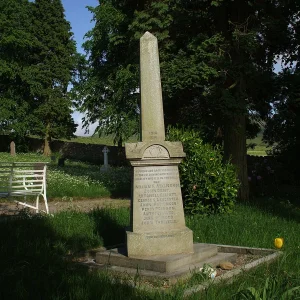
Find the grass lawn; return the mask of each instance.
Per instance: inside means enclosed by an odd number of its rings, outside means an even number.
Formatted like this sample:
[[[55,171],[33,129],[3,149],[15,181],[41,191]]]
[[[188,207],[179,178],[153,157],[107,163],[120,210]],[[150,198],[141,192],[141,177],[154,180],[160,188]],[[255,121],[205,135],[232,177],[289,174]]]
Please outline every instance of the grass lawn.
[[[252,147],[248,148],[247,153],[248,155],[259,156],[265,156],[267,155],[266,151],[271,149],[269,148],[268,148],[266,143],[262,141],[263,136],[263,132],[262,131],[253,139],[247,139],[247,145],[253,145],[253,149]]]
[[[15,219],[1,219],[0,226],[1,243],[0,250],[1,260],[0,283],[0,299],[142,299],[182,299],[184,289],[202,280],[194,276],[189,282],[179,283],[169,290],[168,294],[156,291],[143,291],[121,282],[120,278],[116,276],[112,277],[105,271],[88,272],[87,269],[77,266],[65,258],[71,255],[75,255],[81,251],[94,248],[100,246],[113,247],[125,242],[124,226],[129,225],[129,209],[124,208],[116,209],[98,209],[88,213],[84,213],[76,211],[67,211],[58,213],[52,217],[48,216],[33,215],[26,213]],[[280,216],[283,208],[274,205],[272,210],[250,205],[244,205],[238,204],[233,214],[213,217],[193,216],[186,216],[187,226],[194,230],[194,242],[221,243],[225,244],[273,248],[273,241],[278,233],[285,238],[284,254],[279,260],[243,274],[231,284],[222,283],[216,286],[212,285],[204,292],[189,297],[189,299],[230,299],[241,289],[252,286],[259,290],[264,286],[267,277],[275,278],[277,282],[276,289],[280,292],[300,285],[300,246],[299,239],[300,225],[299,220],[300,212],[299,208],[293,211],[286,208],[284,217]],[[135,284],[139,285],[140,279],[136,278]],[[268,199],[261,199],[267,205]]]
[[[58,167],[56,163],[52,163],[49,158],[42,155],[30,153],[28,154],[17,154],[16,156],[12,156],[8,153],[0,153],[0,162],[18,161],[19,162],[47,162],[49,163],[47,171],[47,196],[50,201],[54,198],[68,198],[72,197],[73,199],[82,198],[121,197],[119,196],[130,197],[131,179],[131,172],[130,168],[124,167],[112,168],[107,172],[100,172],[100,166],[67,160],[64,167]]]
[[[179,283],[169,289],[167,294],[157,291],[146,291],[138,289],[129,284],[131,278],[137,286],[142,282],[138,275],[132,278],[127,274],[127,281],[117,276],[111,276],[105,271],[90,272],[85,268],[70,262],[69,257],[76,257],[80,252],[101,246],[112,247],[125,243],[125,234],[124,227],[129,225],[129,208],[119,208],[117,209],[97,209],[87,213],[71,210],[60,212],[52,216],[36,215],[24,210],[20,216],[12,218],[0,216],[0,287],[0,299],[76,299],[80,300],[89,299],[182,299],[185,288],[203,281],[203,277],[196,273],[189,281]],[[284,256],[269,265],[264,265],[241,275],[237,280],[230,284],[221,283],[217,285],[212,285],[202,293],[192,295],[187,299],[243,299],[236,293],[248,287],[254,287],[257,292],[262,291],[268,277],[271,283],[267,292],[277,294],[273,299],[280,299],[280,295],[285,291],[300,285],[300,214],[299,195],[289,196],[257,198],[249,204],[238,204],[232,214],[213,216],[186,216],[186,225],[194,231],[194,242],[201,242],[256,247],[273,248],[274,237],[283,236],[285,243],[283,248]],[[62,169],[50,163],[48,175],[48,190],[50,197],[91,197],[110,196],[114,194],[124,195],[130,187],[130,171],[125,168],[117,168],[108,173],[100,173],[99,167],[76,162],[68,162]],[[0,161],[48,161],[42,156],[29,154],[12,157],[8,154],[1,153]],[[287,299],[300,299],[300,292]],[[261,299],[272,299],[270,294]],[[255,299],[250,297],[245,299]]]
[[[49,158],[42,155],[33,153],[25,154],[19,153],[15,156],[2,152],[0,155],[0,161],[32,161],[30,162],[44,161],[49,163],[47,174],[47,196],[49,201],[59,198],[60,199],[71,198],[75,199],[79,198],[124,197],[130,197],[131,177],[131,170],[129,167],[111,168],[109,172],[103,173],[100,172],[100,166],[67,160],[64,167],[58,167],[56,163],[51,162]],[[262,141],[262,134],[253,140],[248,140],[247,143],[255,143],[257,146],[253,149],[248,149],[248,154],[253,155],[266,155],[266,146]],[[111,145],[113,139],[111,135],[104,137],[77,137],[74,141],[85,143],[97,143]],[[130,141],[136,141],[138,137],[134,136]]]

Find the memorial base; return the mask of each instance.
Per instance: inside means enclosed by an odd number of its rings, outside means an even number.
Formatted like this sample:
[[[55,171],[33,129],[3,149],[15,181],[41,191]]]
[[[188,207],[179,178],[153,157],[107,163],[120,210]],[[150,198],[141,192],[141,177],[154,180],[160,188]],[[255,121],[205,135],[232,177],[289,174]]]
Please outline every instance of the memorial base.
[[[88,252],[85,261],[81,259],[81,264],[88,267],[91,270],[103,270],[112,274],[116,273],[119,276],[124,276],[127,284],[129,279],[135,282],[137,276],[142,279],[140,287],[144,288],[145,286],[149,287],[148,282],[154,282],[157,288],[160,279],[165,289],[165,283],[169,286],[181,280],[185,280],[196,274],[206,265],[218,270],[221,262],[230,262],[234,264],[234,270],[219,272],[213,282],[234,278],[239,274],[243,274],[247,271],[256,267],[261,264],[273,261],[283,254],[282,252],[273,249],[255,248],[236,246],[198,243],[194,245],[194,254],[169,255],[129,258],[126,253],[126,247],[107,250],[93,250]],[[211,280],[203,285],[188,288],[189,292],[199,288],[206,288],[207,284],[211,284]]]
[[[149,256],[129,257],[126,254],[126,248],[117,248],[96,253],[96,263],[110,266],[116,270],[122,271],[122,268],[128,268],[126,269],[129,273],[138,271],[141,272],[146,272],[145,275],[157,276],[160,274],[163,276],[174,276],[187,273],[196,268],[198,269],[208,262],[211,265],[217,265],[219,262],[224,260],[234,262],[237,256],[235,253],[218,253],[218,247],[215,245],[198,243],[193,245],[193,253]]]
[[[160,255],[168,255],[177,254],[192,253],[194,252],[193,245],[193,234],[191,230],[186,228],[181,230],[162,232],[149,232],[145,233],[133,232],[127,231],[127,251],[128,257],[134,257]]]

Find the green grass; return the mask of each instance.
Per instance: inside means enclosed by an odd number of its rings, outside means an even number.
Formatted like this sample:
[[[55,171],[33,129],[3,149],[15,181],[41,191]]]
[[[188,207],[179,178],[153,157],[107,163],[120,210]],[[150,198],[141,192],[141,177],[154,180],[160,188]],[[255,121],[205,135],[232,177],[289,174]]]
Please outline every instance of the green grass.
[[[203,277],[196,273],[189,282],[180,282],[169,290],[168,295],[158,291],[144,291],[134,288],[128,283],[133,281],[139,284],[140,280],[139,275],[132,279],[128,274],[122,277],[112,276],[106,271],[90,272],[85,268],[70,262],[69,257],[79,255],[80,252],[102,246],[112,248],[125,243],[125,227],[129,225],[129,217],[130,213],[127,207],[117,209],[99,209],[86,213],[70,209],[52,216],[33,215],[24,210],[20,216],[13,218],[0,216],[0,299],[141,299],[182,299],[185,288],[203,281]],[[186,216],[187,226],[193,230],[194,242],[201,242],[256,247],[273,248],[273,239],[279,235],[285,239],[284,256],[271,264],[261,266],[240,276],[231,284],[212,285],[205,291],[189,297],[191,299],[230,299],[242,289],[252,286],[259,291],[265,285],[266,277],[276,278],[279,291],[300,285],[300,244],[299,240],[300,224],[300,209],[299,194],[281,194],[281,198],[275,197],[253,199],[252,205],[238,204],[232,214],[211,216]],[[130,171],[126,168],[116,168],[107,173],[100,173],[99,167],[78,162],[67,161],[63,168],[50,163],[48,174],[48,194],[52,197],[93,197],[123,195],[130,191]],[[15,157],[1,152],[0,161],[50,161],[46,157],[33,154],[19,154]],[[158,281],[157,286],[163,284]]]
[[[131,179],[131,173],[130,168],[122,167],[111,168],[108,172],[100,172],[100,166],[67,160],[64,167],[58,167],[56,163],[51,163],[50,158],[37,154],[29,153],[12,156],[8,153],[0,153],[0,162],[12,161],[41,162],[48,162],[49,164],[47,172],[47,195],[50,201],[54,198],[58,198],[71,197],[75,199],[78,198],[89,198],[112,197],[130,197]]]
[[[300,245],[297,239],[297,228],[300,229],[298,222],[294,219],[300,220],[300,212],[299,208],[296,215],[292,211],[288,214],[288,218],[283,218],[279,216],[278,211],[268,212],[256,207],[245,206],[239,205],[236,211],[230,215],[220,215],[203,218],[199,216],[191,216],[187,218],[187,226],[194,229],[194,240],[200,242],[204,241],[208,243],[214,243],[218,240],[218,243],[242,246],[272,248],[274,239],[277,235],[284,236],[286,247],[292,248]],[[227,229],[224,232],[218,229],[223,227]]]
[[[262,131],[253,139],[247,139],[247,145],[254,145],[253,149],[252,147],[248,148],[247,153],[248,155],[259,156],[266,156],[267,154],[266,150],[270,150],[270,148],[268,148],[266,143],[262,140],[263,136],[263,132]]]
[[[1,260],[0,283],[1,287],[0,294],[0,299],[157,299],[182,299],[184,290],[193,283],[201,282],[202,278],[194,278],[189,282],[181,282],[170,289],[168,295],[158,291],[145,291],[134,288],[127,283],[135,279],[124,273],[122,279],[118,276],[112,276],[105,271],[88,272],[86,268],[78,266],[66,259],[71,254],[75,256],[82,251],[101,246],[109,248],[125,243],[125,226],[129,225],[129,217],[130,213],[128,208],[117,209],[98,209],[88,213],[70,210],[58,213],[52,217],[48,216],[31,215],[25,211],[20,217],[13,219],[0,219],[0,235],[1,241],[0,252]],[[273,248],[273,240],[279,234],[285,238],[284,256],[271,264],[265,265],[243,274],[231,284],[212,285],[205,291],[189,297],[189,299],[231,299],[240,289],[251,286],[259,290],[264,286],[266,277],[274,277],[282,289],[300,285],[300,252],[299,235],[300,229],[299,208],[285,209],[285,214],[281,214],[285,208],[275,201],[271,206],[270,199],[260,199],[260,206],[238,204],[233,214],[220,216],[186,216],[187,226],[194,230],[194,242],[219,243],[244,246]],[[136,282],[140,283],[140,278],[136,277]]]

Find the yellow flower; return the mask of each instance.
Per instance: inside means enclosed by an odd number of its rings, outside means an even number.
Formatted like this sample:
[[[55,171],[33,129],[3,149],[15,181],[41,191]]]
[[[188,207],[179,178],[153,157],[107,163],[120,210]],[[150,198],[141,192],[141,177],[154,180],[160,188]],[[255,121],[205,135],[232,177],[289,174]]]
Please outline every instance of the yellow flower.
[[[280,238],[275,238],[274,242],[274,246],[278,249],[282,248],[282,247],[284,243],[284,239],[279,237]]]

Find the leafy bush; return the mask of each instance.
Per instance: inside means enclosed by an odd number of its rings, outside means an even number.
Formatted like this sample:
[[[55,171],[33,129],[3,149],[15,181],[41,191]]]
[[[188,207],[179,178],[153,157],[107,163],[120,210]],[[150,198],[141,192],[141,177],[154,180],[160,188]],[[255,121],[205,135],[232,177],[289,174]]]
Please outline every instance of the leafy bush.
[[[235,202],[239,185],[233,165],[229,163],[223,163],[220,149],[212,146],[208,144],[204,144],[198,133],[191,130],[187,130],[172,128],[168,128],[167,140],[172,141],[182,141],[186,157],[179,166],[184,206],[186,211],[193,214],[200,214],[223,213],[231,212]]]

